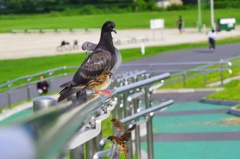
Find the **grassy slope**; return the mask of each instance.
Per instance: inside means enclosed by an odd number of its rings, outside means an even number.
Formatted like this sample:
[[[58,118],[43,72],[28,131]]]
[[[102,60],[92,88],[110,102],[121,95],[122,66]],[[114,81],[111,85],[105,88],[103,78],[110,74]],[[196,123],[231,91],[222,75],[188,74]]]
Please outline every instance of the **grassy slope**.
[[[0,16],[1,23],[0,32],[10,32],[14,29],[40,29],[73,28],[100,28],[99,24],[101,24],[107,20],[112,20],[116,22],[118,29],[145,28],[149,28],[149,23],[150,19],[155,19],[160,18],[165,20],[165,28],[172,28],[177,27],[177,20],[179,15],[183,16],[182,17],[186,27],[196,27],[197,15],[197,10],[187,10],[183,11],[177,11],[147,12],[133,13],[111,14],[90,15],[68,16],[64,16],[51,14],[41,15],[18,15],[4,16]],[[219,9],[215,11],[215,19],[219,18],[234,17],[240,22],[240,17],[238,16],[239,10],[237,9]],[[202,10],[202,23],[210,27],[210,10]]]
[[[227,100],[240,101],[240,90],[239,92],[240,86],[240,81],[238,80],[234,80],[229,83],[224,85],[225,89],[221,91],[208,95],[208,98],[213,99]]]

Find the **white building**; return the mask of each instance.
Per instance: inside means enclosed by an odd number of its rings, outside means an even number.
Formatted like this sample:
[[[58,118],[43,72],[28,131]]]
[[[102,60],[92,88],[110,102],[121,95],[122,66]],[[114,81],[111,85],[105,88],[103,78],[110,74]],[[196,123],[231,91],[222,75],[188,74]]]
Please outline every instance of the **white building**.
[[[157,6],[160,7],[166,7],[172,4],[183,4],[182,1],[183,0],[157,0]]]

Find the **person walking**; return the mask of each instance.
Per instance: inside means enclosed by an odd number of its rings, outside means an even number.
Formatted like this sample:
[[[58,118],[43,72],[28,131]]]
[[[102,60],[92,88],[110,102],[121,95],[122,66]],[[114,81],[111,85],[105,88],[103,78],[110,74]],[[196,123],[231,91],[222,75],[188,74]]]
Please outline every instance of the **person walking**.
[[[215,49],[215,45],[216,33],[214,29],[212,29],[212,30],[208,32],[208,36],[209,44],[210,44],[209,49],[210,51],[214,51]]]
[[[37,90],[39,94],[39,95],[46,94],[48,93],[49,83],[48,85],[47,80],[46,82],[43,75],[41,75],[40,78],[40,80],[37,84]]]
[[[182,17],[180,15],[178,20],[177,24],[178,22],[178,28],[180,36],[182,33],[182,25],[183,21],[182,23]]]

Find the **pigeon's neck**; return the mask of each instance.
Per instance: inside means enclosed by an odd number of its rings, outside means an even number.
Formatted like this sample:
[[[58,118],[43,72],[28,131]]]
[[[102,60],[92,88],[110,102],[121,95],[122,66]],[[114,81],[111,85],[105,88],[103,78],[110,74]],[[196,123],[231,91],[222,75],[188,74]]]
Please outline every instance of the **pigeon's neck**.
[[[101,35],[100,40],[98,44],[98,46],[104,46],[111,50],[114,50],[113,41],[113,40],[112,36],[110,32],[103,32]]]

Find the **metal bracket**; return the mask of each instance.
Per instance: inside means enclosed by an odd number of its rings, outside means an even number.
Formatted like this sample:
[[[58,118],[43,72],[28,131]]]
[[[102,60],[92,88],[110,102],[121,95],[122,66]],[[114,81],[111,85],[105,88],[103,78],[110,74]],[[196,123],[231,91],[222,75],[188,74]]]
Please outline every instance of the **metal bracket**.
[[[105,114],[103,110],[102,109],[103,114],[99,115],[101,116],[96,117],[94,124],[95,127],[92,129],[85,130],[78,132],[75,136],[71,141],[69,145],[69,149],[73,149],[83,144],[93,138],[97,136],[98,136],[101,131],[101,122],[109,117],[111,112],[115,107],[117,103],[114,101],[113,100],[111,105],[107,107],[107,110]]]

